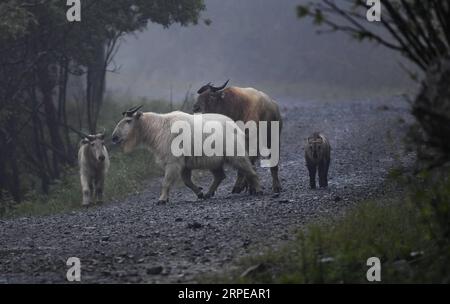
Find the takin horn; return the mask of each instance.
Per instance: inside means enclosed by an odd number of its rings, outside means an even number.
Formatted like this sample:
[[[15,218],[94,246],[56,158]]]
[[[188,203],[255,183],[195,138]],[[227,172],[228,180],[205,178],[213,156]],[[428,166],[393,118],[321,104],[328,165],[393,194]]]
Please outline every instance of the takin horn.
[[[136,106],[131,108],[126,111],[122,112],[122,115],[125,116],[131,117],[132,116],[139,110],[144,106],[142,105],[138,106]]]
[[[103,130],[100,134],[103,139],[106,135],[106,130],[104,127]]]
[[[88,139],[92,136],[81,131],[75,130],[73,130],[74,132],[78,134],[81,138],[88,138]]]
[[[211,89],[211,82],[209,82],[209,83],[201,87],[197,92],[197,94],[201,94],[206,91]]]
[[[211,91],[213,92],[217,92],[222,90],[226,87],[230,80],[228,80],[220,87],[209,86],[211,87]]]
[[[208,90],[209,90],[214,93],[222,90],[226,87],[229,82],[229,80],[228,80],[220,87],[214,87],[210,82],[207,84],[201,87],[197,92],[199,94],[201,94]]]

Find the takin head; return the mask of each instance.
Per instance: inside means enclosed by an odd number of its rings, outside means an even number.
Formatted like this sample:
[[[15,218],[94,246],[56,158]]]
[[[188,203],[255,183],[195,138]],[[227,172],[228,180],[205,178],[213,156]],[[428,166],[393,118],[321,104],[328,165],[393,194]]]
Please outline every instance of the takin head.
[[[125,148],[125,150],[129,151],[138,143],[137,136],[136,127],[140,118],[141,118],[143,113],[139,111],[143,106],[134,107],[122,113],[123,117],[118,123],[115,128],[112,134],[112,143],[117,145],[122,144]]]
[[[219,87],[215,87],[210,83],[203,86],[197,92],[199,95],[196,102],[193,106],[193,113],[221,113],[219,108],[223,105],[220,101],[222,101],[223,97],[223,91],[226,87],[229,81],[228,79],[223,85]]]
[[[306,144],[305,152],[307,156],[308,157],[313,160],[316,161],[323,159],[326,155],[326,151],[327,147],[326,148],[327,143],[325,142],[323,137],[318,133],[314,133],[312,136],[308,137]]]
[[[104,162],[107,156],[108,155],[105,155],[104,143],[105,135],[104,133],[100,133],[98,134],[92,135],[88,135],[84,138],[81,141],[81,145],[86,145],[88,153],[89,153],[91,158],[97,160],[95,161]]]

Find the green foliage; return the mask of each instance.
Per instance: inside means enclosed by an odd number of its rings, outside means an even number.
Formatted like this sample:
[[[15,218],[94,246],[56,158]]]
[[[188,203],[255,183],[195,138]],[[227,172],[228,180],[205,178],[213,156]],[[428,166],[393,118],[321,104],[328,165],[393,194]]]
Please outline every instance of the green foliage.
[[[320,10],[316,10],[314,16],[314,23],[315,25],[319,25],[320,26],[324,21],[324,16]]]
[[[428,70],[418,95],[412,104],[412,113],[417,120],[417,125],[410,129],[410,139],[416,145],[419,158],[421,165],[427,167],[435,167],[447,162],[450,160],[450,143],[449,139],[450,129],[450,90],[449,86],[450,76],[450,58],[448,57],[440,60],[431,65]]]
[[[425,186],[416,191],[412,199],[421,212],[421,219],[427,230],[427,236],[430,240],[434,240],[439,247],[448,247],[450,238],[450,180],[448,174],[441,174],[433,175],[427,172],[421,174]]]
[[[36,23],[35,18],[31,15],[22,7],[18,5],[18,0],[8,1],[0,3],[0,40],[5,40],[16,39],[26,33],[28,27]]]
[[[359,41],[367,40],[376,42],[399,53],[415,64],[423,71],[436,59],[449,54],[449,33],[450,29],[447,21],[450,16],[450,5],[448,1],[422,1],[418,0],[402,1],[381,0],[382,12],[382,19],[386,22],[372,23],[367,21],[366,15],[368,7],[366,1],[357,0],[341,1],[316,0],[297,6],[297,16],[301,18],[310,17],[315,25],[322,26],[327,31],[340,31],[348,34]]]
[[[314,24],[319,26],[323,23],[325,19],[323,14],[321,10],[317,9],[311,9],[313,8],[307,5],[298,5],[297,8],[297,17],[300,18],[304,18],[308,16],[311,16]]]
[[[410,194],[405,198],[385,198],[379,202],[374,201],[363,203],[349,212],[344,216],[329,223],[309,225],[298,235],[297,239],[279,250],[273,250],[258,256],[247,258],[241,261],[237,271],[213,279],[219,282],[262,283],[366,283],[367,259],[371,257],[379,257],[382,263],[382,283],[450,283],[450,183],[448,170],[443,174],[427,174],[413,183]],[[253,266],[254,270],[242,277],[243,271]]]
[[[297,7],[297,15],[300,19],[301,18],[305,17],[309,15],[309,7],[304,5],[300,5],[298,6]]]

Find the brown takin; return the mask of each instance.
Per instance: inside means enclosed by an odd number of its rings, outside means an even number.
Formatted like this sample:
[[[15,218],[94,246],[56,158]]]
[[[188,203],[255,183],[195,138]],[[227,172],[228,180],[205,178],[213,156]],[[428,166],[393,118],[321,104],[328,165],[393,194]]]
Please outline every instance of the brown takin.
[[[330,162],[330,156],[331,148],[328,140],[323,134],[319,133],[314,133],[306,140],[305,147],[305,158],[307,167],[309,172],[310,182],[310,187],[315,190],[316,186],[316,173],[318,170],[319,181],[319,185],[322,189],[328,186],[328,173]]]
[[[270,150],[273,141],[278,144],[282,126],[282,119],[277,102],[272,99],[266,94],[253,88],[248,88],[232,87],[226,88],[228,81],[222,87],[214,87],[209,83],[198,90],[199,95],[196,102],[193,107],[194,113],[200,112],[203,113],[218,113],[229,117],[236,122],[242,122],[245,124],[252,121],[256,123],[258,135],[255,138],[260,138],[259,134],[260,122],[267,122],[267,146]],[[272,178],[272,186],[273,192],[278,193],[281,191],[281,184],[278,175],[278,160],[276,164],[270,167]],[[239,193],[247,187],[247,182],[243,176],[238,171],[238,177],[232,192]],[[277,122],[279,127],[276,141],[271,139],[271,130],[272,122]],[[253,165],[257,158],[261,156],[260,145],[258,144],[257,156],[251,158]],[[248,147],[249,135],[246,129],[247,145]]]
[[[103,198],[104,186],[105,178],[110,165],[110,162],[108,152],[104,144],[104,134],[97,134],[95,135],[88,135],[81,140],[78,155],[78,159],[80,171],[80,176],[83,199],[82,200],[82,205],[87,206],[91,203],[98,202],[96,203],[101,203]]]

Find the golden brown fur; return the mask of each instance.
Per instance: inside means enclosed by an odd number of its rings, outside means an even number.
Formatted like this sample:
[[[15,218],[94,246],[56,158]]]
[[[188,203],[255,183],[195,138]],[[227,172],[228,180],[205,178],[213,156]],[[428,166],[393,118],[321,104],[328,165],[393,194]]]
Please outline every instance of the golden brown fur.
[[[211,113],[219,113],[227,116],[236,121],[241,121],[245,123],[249,121],[254,121],[257,125],[261,121],[265,121],[270,122],[275,121],[279,122],[279,130],[281,135],[282,124],[282,120],[278,104],[265,93],[252,88],[229,87],[221,91],[213,92],[210,90],[206,90],[200,94],[194,108],[194,112]],[[274,192],[281,192],[281,185],[278,176],[278,165],[271,168],[272,179],[273,183],[272,187]],[[239,175],[233,192],[240,192],[245,186],[245,181]],[[271,134],[270,123],[267,132],[269,147],[271,143],[270,138]],[[256,160],[252,158],[252,163]]]

